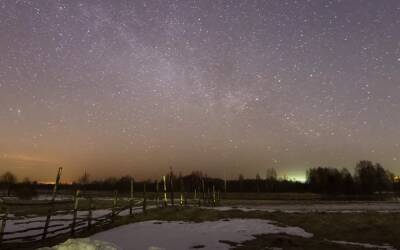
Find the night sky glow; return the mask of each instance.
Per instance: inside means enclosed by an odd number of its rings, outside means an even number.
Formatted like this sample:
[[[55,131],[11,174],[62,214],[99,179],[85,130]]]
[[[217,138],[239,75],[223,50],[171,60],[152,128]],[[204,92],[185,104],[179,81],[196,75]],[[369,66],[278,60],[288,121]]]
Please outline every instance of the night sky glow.
[[[52,180],[59,165],[64,167],[64,180],[74,180],[86,170],[95,178],[129,174],[138,179],[159,177],[172,166],[176,172],[204,171],[211,175],[236,178],[239,172],[250,178],[259,173],[263,176],[267,168],[275,167],[279,175],[302,176],[307,168],[321,165],[352,169],[358,160],[365,159],[379,162],[396,173],[400,173],[400,0],[373,0],[297,1],[293,0],[259,1],[184,0],[176,1],[110,1],[0,0],[0,173],[9,170],[20,176],[41,180]]]

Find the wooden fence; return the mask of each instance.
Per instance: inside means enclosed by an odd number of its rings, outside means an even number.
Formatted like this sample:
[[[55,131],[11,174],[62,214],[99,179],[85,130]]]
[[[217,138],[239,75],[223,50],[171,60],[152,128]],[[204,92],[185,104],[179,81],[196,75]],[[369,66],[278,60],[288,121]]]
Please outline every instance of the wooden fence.
[[[23,217],[9,217],[10,207],[14,206],[17,204],[4,202],[2,204],[2,210],[0,236],[0,247],[2,244],[18,242],[32,243],[57,237],[63,235],[68,235],[74,236],[78,233],[94,227],[112,223],[116,217],[123,211],[129,211],[129,215],[132,216],[136,210],[146,209],[145,200],[135,201],[130,201],[129,205],[121,206],[117,206],[117,202],[113,202],[113,206],[108,209],[101,209],[100,211],[107,211],[106,213],[98,216],[92,216],[96,210],[92,203],[92,198],[89,198],[89,210],[79,210],[79,197],[75,196],[73,200],[59,202],[35,203],[24,203],[18,205],[27,206],[45,206],[49,207],[47,216]],[[22,229],[11,231],[6,230],[7,224],[20,225],[29,225]],[[66,205],[73,205],[72,209],[55,211],[53,206],[61,204]],[[40,226],[33,226],[29,227],[30,224],[43,224]],[[85,212],[80,214],[77,212]]]
[[[133,216],[136,210],[146,212],[149,200],[146,193],[146,184],[144,184],[143,191],[143,198],[139,200],[134,200],[133,195],[133,182],[131,182],[131,194],[128,201],[128,205],[118,206],[118,194],[115,190],[111,208],[100,210],[96,210],[92,197],[86,198],[89,203],[85,210],[79,210],[79,202],[82,198],[78,189],[72,200],[56,201],[56,195],[61,169],[59,169],[51,200],[46,202],[37,203],[33,202],[23,203],[4,201],[1,203],[0,244],[0,248],[8,243],[22,242],[26,244],[39,242],[62,236],[69,236],[73,237],[77,234],[95,227],[100,227],[114,222],[115,217],[119,215],[124,211],[129,212],[125,215]],[[178,197],[180,206],[216,206],[219,202],[219,192],[215,190],[214,186],[206,191],[203,184],[202,193],[202,197],[197,195],[197,190],[194,190],[194,196],[190,201],[182,186]],[[14,216],[10,217],[10,208],[17,206],[41,206],[47,208],[47,214],[44,216],[35,216],[19,218]],[[167,207],[168,205],[166,182],[163,176],[163,194],[160,198],[160,193],[157,188],[156,196],[152,201],[159,208]],[[34,225],[33,226],[11,231],[7,231],[7,222],[16,225],[22,225],[41,224],[40,226]],[[170,205],[175,207],[173,190],[170,190]],[[60,205],[73,207],[71,209],[65,210],[65,208],[58,210],[55,208]],[[98,216],[94,216],[95,211],[107,211],[106,213]],[[62,216],[65,218],[56,218]]]

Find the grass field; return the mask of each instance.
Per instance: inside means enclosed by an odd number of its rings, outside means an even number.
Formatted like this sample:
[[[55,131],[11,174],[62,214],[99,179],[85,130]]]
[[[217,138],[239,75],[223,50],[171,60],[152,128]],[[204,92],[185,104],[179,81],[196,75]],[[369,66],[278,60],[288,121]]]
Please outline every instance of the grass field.
[[[400,213],[389,214],[375,213],[354,213],[350,214],[336,213],[301,213],[291,214],[279,212],[274,213],[259,211],[244,212],[239,210],[219,211],[211,209],[189,208],[168,208],[166,209],[154,209],[150,210],[145,214],[139,214],[134,217],[120,217],[116,219],[113,225],[108,225],[103,228],[89,231],[78,236],[81,237],[86,237],[100,231],[107,230],[113,227],[141,221],[152,220],[201,222],[235,218],[257,218],[275,221],[278,225],[293,226],[298,226],[315,236],[309,239],[284,235],[258,235],[255,239],[247,241],[238,246],[232,242],[226,242],[231,244],[233,249],[262,249],[266,247],[278,247],[284,249],[366,249],[358,246],[342,245],[330,242],[331,240],[367,243],[377,245],[388,244],[398,249],[400,248],[400,241],[398,237],[400,234]],[[66,240],[61,238],[48,243],[47,241],[45,245],[52,245]],[[33,249],[39,245],[29,247]]]
[[[301,227],[308,232],[315,234],[313,238],[309,239],[290,237],[283,235],[262,235],[251,241],[245,242],[243,246],[238,247],[238,249],[260,249],[261,246],[280,247],[285,249],[361,249],[357,247],[344,246],[328,242],[327,240],[333,240],[355,242],[367,243],[379,245],[389,244],[396,248],[400,248],[400,241],[398,237],[400,234],[400,214],[362,213],[351,214],[335,213],[313,213],[291,214],[283,213],[279,212],[273,213],[258,211],[245,212],[237,210],[227,211],[217,211],[209,209],[184,209],[177,213],[175,209],[165,209],[139,216],[132,220],[151,220],[191,221],[198,222],[223,219],[236,218],[258,218],[272,220],[284,225]],[[126,218],[121,218],[119,224],[131,223],[132,219]]]
[[[396,249],[400,249],[400,214],[397,210],[382,212],[375,211],[376,207],[385,210],[388,206],[400,209],[399,203],[395,201],[347,201],[341,200],[337,201],[318,199],[312,194],[300,194],[301,199],[293,199],[294,194],[284,194],[292,199],[279,199],[263,200],[259,199],[249,200],[239,200],[233,195],[230,200],[222,200],[222,207],[210,208],[176,208],[170,207],[163,209],[149,209],[147,213],[133,216],[118,216],[113,223],[99,228],[95,228],[78,235],[76,237],[88,237],[96,233],[126,224],[149,220],[197,222],[227,220],[236,218],[247,219],[263,219],[270,220],[281,226],[294,226],[299,227],[315,236],[310,239],[282,234],[262,234],[240,244],[233,242],[224,242],[231,245],[232,249],[262,249],[266,247],[273,247],[285,249],[365,249],[364,247],[353,245],[343,245],[331,241],[342,241],[364,243],[379,245],[389,244]],[[311,210],[304,212],[292,212],[256,210],[258,208],[273,208],[277,206],[291,207],[295,208],[300,206],[311,207],[335,207],[339,209],[349,205],[357,210],[348,212],[338,211],[323,212],[324,210],[318,212]],[[47,208],[38,206],[24,206],[16,205],[9,210],[15,215],[43,215],[47,214]],[[68,236],[64,236],[43,243],[32,245],[8,245],[13,249],[34,249],[40,246],[49,246],[65,241]],[[93,200],[93,206],[97,209],[111,208],[113,201],[112,196]],[[80,210],[87,210],[89,204],[87,199],[81,199],[79,203]],[[66,210],[72,208],[72,204],[57,204],[57,210]],[[117,200],[119,206],[128,205],[128,199],[121,198]],[[371,208],[373,210],[364,210],[360,208]],[[149,201],[149,205],[154,204],[154,201]],[[231,209],[236,206],[241,209]],[[149,198],[154,196],[153,194],[149,194]],[[43,203],[39,199],[36,203]],[[268,198],[274,198],[270,194]],[[246,210],[246,206],[252,208]],[[139,200],[141,196],[135,198]]]

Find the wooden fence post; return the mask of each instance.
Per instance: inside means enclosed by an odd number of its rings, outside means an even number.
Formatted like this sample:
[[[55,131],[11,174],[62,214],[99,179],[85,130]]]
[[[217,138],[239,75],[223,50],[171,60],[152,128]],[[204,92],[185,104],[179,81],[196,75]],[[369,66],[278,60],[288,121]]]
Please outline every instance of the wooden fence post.
[[[130,185],[130,198],[129,202],[130,210],[130,216],[134,215],[133,214],[133,207],[132,209],[133,203],[133,181],[131,178]]]
[[[4,230],[5,232],[6,223],[8,215],[8,208],[5,208],[4,215],[2,216],[0,232],[0,245],[1,245],[3,238]],[[2,207],[1,212],[3,212],[3,208]]]
[[[118,192],[116,189],[114,192],[114,196],[112,210],[112,219],[110,220],[114,221],[116,206],[117,208],[117,200]]]
[[[205,187],[204,178],[202,178],[202,186],[203,200],[203,205],[205,205],[206,201],[205,191]]]
[[[146,213],[146,207],[147,203],[146,205],[147,200],[146,195],[146,184],[144,181],[143,192],[143,213]]]
[[[174,206],[174,194],[173,179],[173,174],[172,169],[171,167],[170,174],[170,189],[171,201],[171,205]]]
[[[88,219],[88,229],[92,228],[91,227],[92,221],[92,197],[89,197],[89,204]]]
[[[71,225],[71,236],[74,236],[75,234],[76,218],[77,220],[78,207],[79,197],[80,191],[78,190],[77,189],[74,197],[74,202],[73,215],[73,219]]]
[[[207,187],[207,205],[210,206],[211,204],[211,196],[210,189],[211,188]]]
[[[215,206],[216,204],[216,196],[215,187],[213,184],[212,189],[212,205]]]
[[[158,180],[155,181],[156,189],[156,204],[157,208],[158,208],[160,204],[158,203],[160,203],[159,194],[159,185]]]
[[[200,197],[197,197],[197,204],[200,208],[201,206],[201,201]],[[200,194],[199,193],[199,195],[200,195]],[[196,203],[196,200],[195,201]]]
[[[167,188],[166,181],[166,177],[164,174],[163,178],[164,190],[164,207],[167,207]]]
[[[46,219],[44,229],[42,236],[42,240],[44,240],[46,238],[49,224],[50,224],[50,219],[54,208],[54,204],[58,188],[59,183],[61,176],[62,171],[62,167],[61,166],[58,170],[58,171],[55,184],[53,189],[51,203],[50,201],[50,206],[48,210]]]
[[[183,188],[184,190],[183,180],[181,176],[180,179],[180,206],[183,207],[184,200],[183,199]]]

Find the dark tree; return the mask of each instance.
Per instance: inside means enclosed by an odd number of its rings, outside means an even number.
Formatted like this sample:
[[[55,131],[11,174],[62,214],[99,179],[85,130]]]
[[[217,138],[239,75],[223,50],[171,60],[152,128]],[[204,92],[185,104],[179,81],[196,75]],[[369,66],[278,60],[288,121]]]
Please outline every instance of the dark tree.
[[[261,178],[258,172],[256,175],[256,186],[257,192],[260,192],[260,186]]]
[[[17,181],[17,177],[12,173],[8,171],[1,176],[0,181],[6,187],[7,191],[7,196],[10,196],[10,193],[13,186]]]
[[[359,185],[360,192],[364,193],[371,194],[375,192],[380,192],[391,189],[393,182],[393,174],[386,170],[378,163],[374,165],[371,161],[360,161],[357,165],[355,169],[355,177]]]
[[[244,176],[241,174],[240,173],[238,178],[239,184],[239,192],[243,192],[243,188]]]

